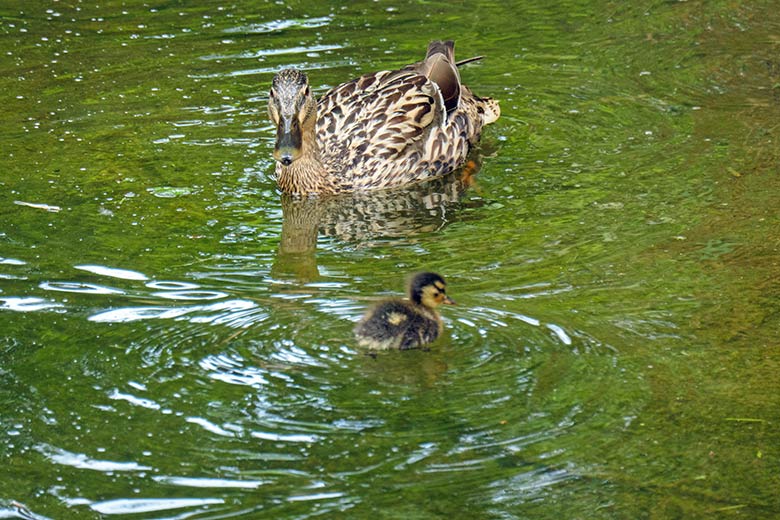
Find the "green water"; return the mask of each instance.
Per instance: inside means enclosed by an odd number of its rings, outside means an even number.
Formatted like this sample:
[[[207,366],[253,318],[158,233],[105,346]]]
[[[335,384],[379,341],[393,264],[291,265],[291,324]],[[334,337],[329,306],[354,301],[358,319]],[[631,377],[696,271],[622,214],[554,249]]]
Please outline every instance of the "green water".
[[[773,2],[475,2],[236,2],[0,2],[0,337],[0,517],[14,517],[18,501],[36,518],[194,518],[554,519],[777,518],[780,514],[780,264],[779,143],[780,94],[780,16]],[[471,187],[454,178],[413,190],[316,202],[283,200],[272,179],[272,131],[264,111],[272,72],[290,65],[306,69],[317,93],[366,72],[418,61],[429,39],[455,38],[458,57],[486,56],[460,73],[476,93],[501,100],[502,118],[487,130],[474,158],[480,170]],[[446,336],[429,350],[367,356],[355,347],[351,326],[377,297],[400,293],[406,273],[423,269],[442,272],[459,307],[445,309]]]

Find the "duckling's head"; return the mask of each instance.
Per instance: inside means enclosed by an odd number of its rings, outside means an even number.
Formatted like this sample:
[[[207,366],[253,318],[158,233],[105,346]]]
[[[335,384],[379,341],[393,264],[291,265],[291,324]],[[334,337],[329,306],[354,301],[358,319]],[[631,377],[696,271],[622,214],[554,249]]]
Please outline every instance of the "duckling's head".
[[[268,110],[270,118],[277,127],[277,133],[276,142],[273,154],[275,159],[283,165],[288,166],[295,160],[301,156],[303,148],[303,129],[313,128],[316,121],[316,102],[311,94],[306,73],[293,69],[285,69],[277,73],[273,79],[269,99]]]
[[[446,283],[442,276],[435,273],[427,272],[423,272],[413,276],[410,282],[409,289],[409,297],[414,303],[423,305],[429,308],[435,308],[442,304],[447,304],[454,305],[455,301],[450,298],[446,293]]]

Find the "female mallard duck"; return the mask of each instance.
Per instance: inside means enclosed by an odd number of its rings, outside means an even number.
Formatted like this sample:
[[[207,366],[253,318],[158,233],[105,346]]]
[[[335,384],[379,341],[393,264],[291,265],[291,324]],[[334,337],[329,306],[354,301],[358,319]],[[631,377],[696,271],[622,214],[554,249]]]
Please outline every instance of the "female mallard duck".
[[[434,341],[443,331],[442,319],[436,309],[441,304],[452,304],[456,303],[446,294],[446,283],[440,275],[428,272],[416,274],[412,279],[409,286],[409,300],[393,299],[383,301],[367,313],[355,328],[355,333],[361,346],[379,350],[390,349],[411,349]]]
[[[283,69],[273,78],[268,107],[270,117],[278,129],[274,151],[277,181],[281,191],[298,195],[328,194],[395,187],[426,180],[451,172],[464,162],[470,147],[478,142],[483,126],[495,121],[500,115],[498,103],[492,99],[478,97],[461,83],[457,66],[471,60],[455,63],[453,41],[435,41],[430,43],[424,60],[395,71],[382,71],[365,75],[330,90],[316,102],[311,94],[306,74],[294,69]]]

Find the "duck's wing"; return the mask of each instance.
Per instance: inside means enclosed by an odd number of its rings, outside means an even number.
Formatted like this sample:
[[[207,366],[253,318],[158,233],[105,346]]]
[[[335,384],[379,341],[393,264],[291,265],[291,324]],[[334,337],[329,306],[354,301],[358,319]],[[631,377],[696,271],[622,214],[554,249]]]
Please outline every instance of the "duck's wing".
[[[406,331],[402,342],[398,348],[403,349],[415,348],[430,343],[437,339],[440,331],[440,327],[438,322],[426,316],[418,314],[414,318],[414,325],[409,327]]]
[[[478,141],[482,126],[495,120],[500,112],[496,101],[475,96],[460,80],[457,64],[454,60],[454,44],[450,41],[437,41],[430,44],[425,59],[395,71],[383,71],[366,75],[337,87],[323,95],[318,104],[317,136],[321,161],[327,172],[340,183],[345,191],[382,188],[422,181],[448,173],[464,161],[470,147]]]
[[[412,146],[423,138],[427,128],[443,115],[441,96],[437,86],[425,76],[413,70],[383,71],[366,75],[337,87],[324,95],[318,103],[318,135],[323,162],[333,164],[337,172],[353,168],[368,157],[391,161],[401,156],[408,147]]]
[[[438,321],[416,310],[410,302],[399,300],[390,300],[380,304],[375,308],[356,326],[355,331],[361,345],[376,349],[398,348],[402,350],[415,348],[433,341],[437,338],[440,332],[440,325]]]
[[[405,302],[398,300],[391,300],[382,303],[370,311],[366,317],[355,326],[355,332],[362,345],[377,349],[400,348],[410,348],[406,344],[410,328],[413,324],[415,316],[410,310]]]
[[[384,71],[368,74],[339,86],[326,93],[320,100],[318,106],[318,134],[325,147],[321,150],[328,155],[339,149],[353,154],[356,159],[365,154],[391,160],[424,136],[427,127],[443,118],[459,106],[461,91],[460,75],[454,59],[454,41],[434,41],[429,44],[425,59],[396,71]],[[343,149],[345,139],[350,141],[349,148]]]

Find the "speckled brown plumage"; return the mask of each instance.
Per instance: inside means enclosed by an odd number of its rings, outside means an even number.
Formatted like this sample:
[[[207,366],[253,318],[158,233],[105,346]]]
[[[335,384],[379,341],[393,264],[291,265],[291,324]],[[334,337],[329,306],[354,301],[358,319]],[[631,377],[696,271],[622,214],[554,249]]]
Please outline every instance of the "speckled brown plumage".
[[[479,98],[461,83],[454,57],[453,41],[430,43],[425,60],[394,71],[382,71],[365,75],[330,90],[315,104],[310,93],[306,75],[294,69],[284,69],[274,78],[269,101],[269,114],[278,128],[275,150],[277,183],[284,192],[301,195],[324,194],[381,189],[419,182],[449,173],[463,163],[470,148],[478,142],[483,126],[496,120],[500,113],[497,102],[489,98]]]

